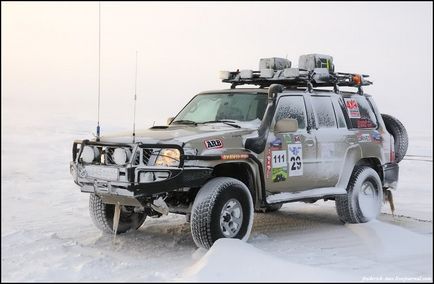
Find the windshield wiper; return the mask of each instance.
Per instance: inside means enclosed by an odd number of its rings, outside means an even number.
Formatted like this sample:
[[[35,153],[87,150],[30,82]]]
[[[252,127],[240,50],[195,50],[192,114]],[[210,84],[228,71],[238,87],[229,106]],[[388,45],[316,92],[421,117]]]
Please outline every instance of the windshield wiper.
[[[173,121],[172,124],[191,124],[197,126],[197,123],[193,121],[189,120],[176,120],[178,121]]]
[[[236,124],[235,123],[234,125],[235,121],[227,120],[213,120],[215,121],[211,121],[201,122],[201,124],[214,123],[223,123],[230,126],[237,128],[241,128],[242,127]]]

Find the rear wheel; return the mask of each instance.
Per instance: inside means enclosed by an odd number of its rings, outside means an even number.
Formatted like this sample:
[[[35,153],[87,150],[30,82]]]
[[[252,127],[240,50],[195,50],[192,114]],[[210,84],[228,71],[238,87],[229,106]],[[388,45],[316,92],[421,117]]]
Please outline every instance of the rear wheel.
[[[408,135],[406,130],[403,124],[399,120],[392,116],[387,114],[381,114],[387,130],[393,137],[394,139],[395,157],[395,161],[398,163],[403,159],[406,154],[408,146]]]
[[[92,193],[89,198],[89,209],[90,215],[94,224],[102,231],[106,233],[114,234],[113,227],[113,220],[115,208],[115,205],[111,204],[107,204],[103,203],[100,197]],[[136,230],[142,225],[146,218],[146,214],[134,212],[134,207],[130,206],[121,206],[121,209],[119,223],[117,231],[117,235],[132,230]]]
[[[347,195],[337,195],[335,200],[337,212],[341,220],[346,223],[364,223],[374,219],[380,214],[383,198],[383,193],[381,181],[376,171],[369,167],[363,166],[357,166],[354,170],[347,188]]]
[[[253,220],[253,201],[250,193],[246,185],[240,181],[232,178],[224,177],[218,177],[209,181],[201,188],[196,197],[192,208],[191,221],[191,230],[194,242],[199,247],[210,248],[217,239],[224,238],[235,238],[243,240],[247,240],[251,231]]]

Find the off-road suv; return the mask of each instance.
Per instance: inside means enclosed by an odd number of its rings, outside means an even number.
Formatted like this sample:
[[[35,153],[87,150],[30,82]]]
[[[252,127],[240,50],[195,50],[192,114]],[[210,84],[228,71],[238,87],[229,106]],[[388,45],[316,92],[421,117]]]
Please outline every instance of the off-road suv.
[[[278,210],[284,203],[297,201],[312,202],[323,200],[335,200],[338,217],[344,222],[361,224],[377,217],[386,195],[390,201],[390,188],[396,188],[398,177],[398,162],[404,157],[407,147],[407,135],[401,123],[391,116],[380,114],[371,96],[363,93],[362,87],[371,84],[366,75],[335,72],[332,57],[318,54],[300,56],[298,68],[292,68],[289,60],[278,58],[260,59],[260,71],[245,70],[220,73],[222,81],[231,84],[231,89],[203,92],[197,95],[165,126],[157,126],[138,132],[134,136],[129,133],[73,142],[73,160],[70,165],[71,174],[82,192],[90,193],[90,214],[97,228],[109,233],[122,233],[140,228],[147,216],[158,217],[170,213],[185,214],[191,225],[192,236],[197,246],[208,248],[219,238],[236,238],[246,240],[252,228],[254,213]],[[356,92],[343,92],[341,87],[355,87]],[[241,85],[256,85],[256,88],[240,88]]]

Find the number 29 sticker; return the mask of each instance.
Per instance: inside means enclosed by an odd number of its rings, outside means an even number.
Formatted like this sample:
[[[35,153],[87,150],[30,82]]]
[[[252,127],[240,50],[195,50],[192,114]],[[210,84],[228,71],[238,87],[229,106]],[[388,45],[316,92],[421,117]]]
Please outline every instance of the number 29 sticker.
[[[298,176],[303,175],[303,167],[302,148],[302,144],[289,144],[288,147],[288,154],[289,172],[289,176]]]

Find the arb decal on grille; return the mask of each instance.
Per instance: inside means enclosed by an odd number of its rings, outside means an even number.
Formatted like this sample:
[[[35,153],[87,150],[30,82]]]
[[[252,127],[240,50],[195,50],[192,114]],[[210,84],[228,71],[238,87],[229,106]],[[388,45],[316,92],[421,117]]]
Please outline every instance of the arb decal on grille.
[[[222,140],[218,139],[214,139],[212,140],[205,140],[204,143],[206,148],[209,149],[214,149],[221,148],[223,147],[223,143]]]

